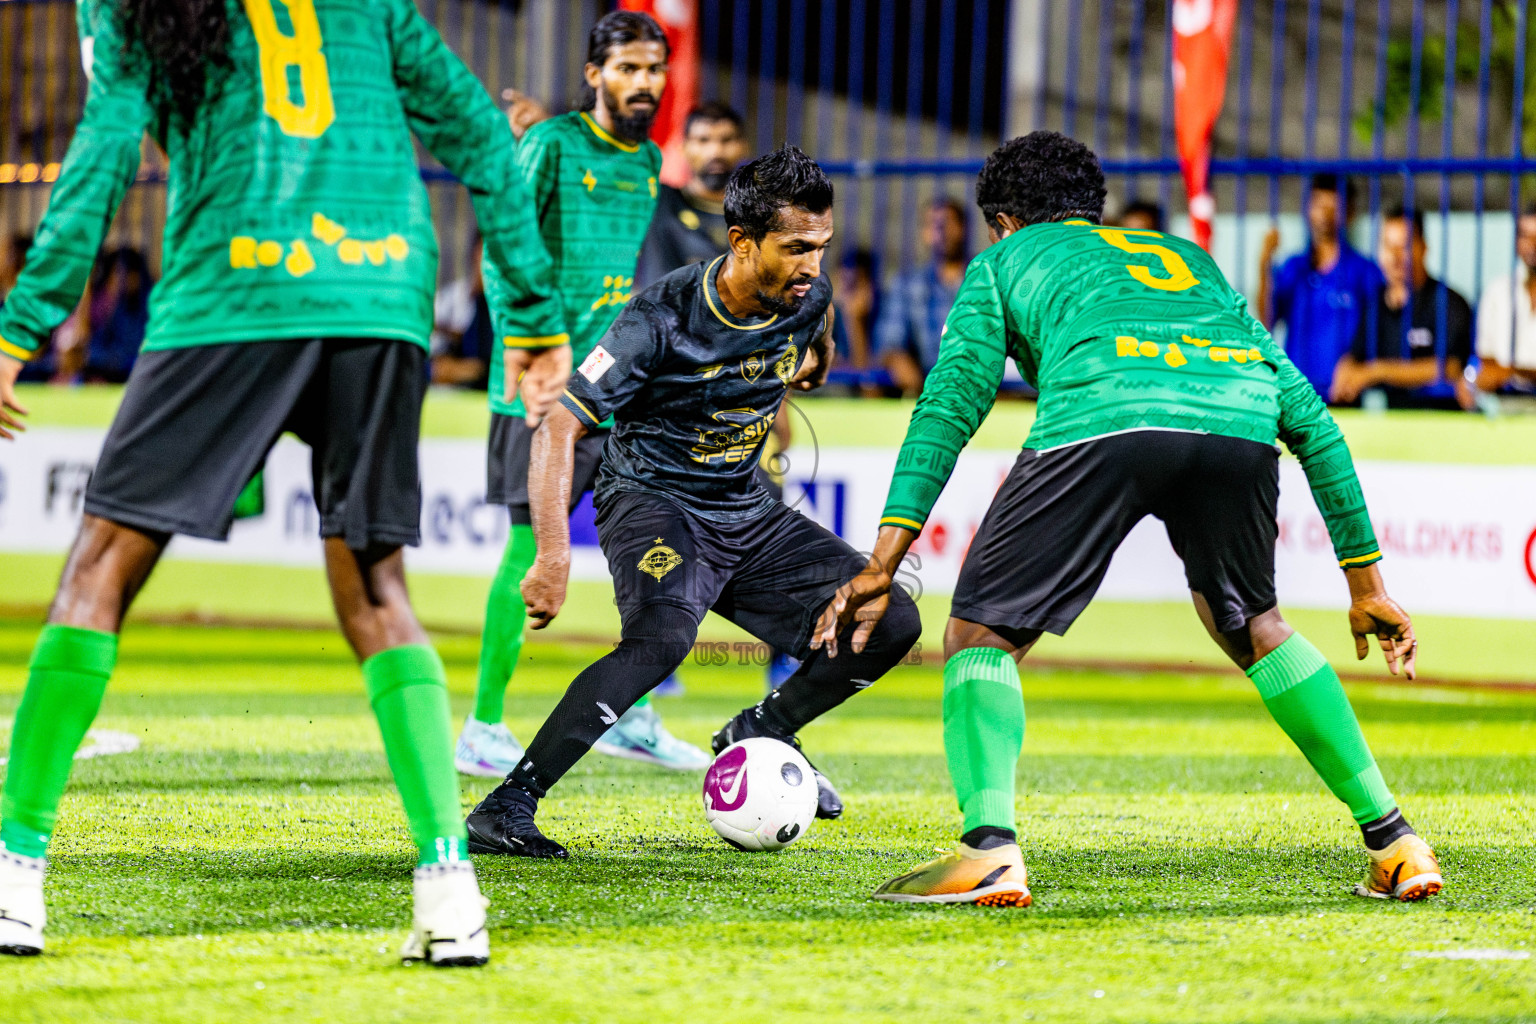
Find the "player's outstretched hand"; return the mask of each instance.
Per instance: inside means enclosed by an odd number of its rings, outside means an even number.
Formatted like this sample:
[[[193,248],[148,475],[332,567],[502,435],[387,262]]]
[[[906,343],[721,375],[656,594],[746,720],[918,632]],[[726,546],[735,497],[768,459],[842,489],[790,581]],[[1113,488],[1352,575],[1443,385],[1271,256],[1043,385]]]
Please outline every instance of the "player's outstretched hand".
[[[529,617],[534,620],[531,629],[543,629],[557,616],[563,605],[566,595],[569,567],[568,559],[545,558],[541,555],[537,558],[522,582],[520,588]]]
[[[23,365],[20,361],[4,356],[0,356],[0,438],[7,440],[15,440],[13,432],[24,432],[26,428],[18,417],[28,415],[28,410],[18,402],[15,395],[14,386]]]
[[[811,649],[820,649],[825,645],[829,657],[836,658],[838,651],[838,637],[851,623],[858,623],[850,640],[853,653],[862,652],[873,630],[887,610],[893,580],[877,560],[872,559],[862,571],[840,587],[819,618],[810,642]]]
[[[1417,643],[1410,615],[1386,593],[1377,565],[1346,570],[1352,601],[1349,613],[1349,622],[1355,641],[1357,659],[1364,660],[1370,653],[1370,637],[1375,636],[1383,652],[1390,672],[1395,675],[1400,671],[1410,680],[1416,678]]]
[[[562,394],[571,372],[572,360],[570,346],[564,345],[536,351],[509,348],[505,352],[505,395],[520,394],[526,410],[526,423],[531,428],[537,427]]]

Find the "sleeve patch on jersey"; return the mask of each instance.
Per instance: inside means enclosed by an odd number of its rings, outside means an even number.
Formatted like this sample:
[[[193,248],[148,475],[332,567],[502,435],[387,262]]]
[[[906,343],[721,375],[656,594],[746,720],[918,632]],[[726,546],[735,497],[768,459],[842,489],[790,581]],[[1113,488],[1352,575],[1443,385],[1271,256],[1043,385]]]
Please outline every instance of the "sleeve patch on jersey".
[[[615,363],[614,357],[600,345],[595,347],[579,367],[579,371],[589,382],[594,384],[610,370]]]

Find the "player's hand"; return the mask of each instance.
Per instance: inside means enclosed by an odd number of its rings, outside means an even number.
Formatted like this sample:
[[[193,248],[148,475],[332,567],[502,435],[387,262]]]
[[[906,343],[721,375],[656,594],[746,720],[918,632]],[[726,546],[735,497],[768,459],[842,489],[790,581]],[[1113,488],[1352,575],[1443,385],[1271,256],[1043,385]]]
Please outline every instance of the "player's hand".
[[[522,581],[520,589],[526,606],[528,616],[534,620],[530,627],[536,630],[545,628],[559,613],[566,597],[569,568],[569,557],[546,557],[540,554]]]
[[[564,345],[538,351],[509,348],[505,350],[504,391],[506,395],[520,394],[526,409],[525,421],[530,428],[536,428],[562,394],[571,372],[572,360],[570,346]]]
[[[18,418],[29,414],[28,409],[20,404],[15,395],[14,385],[24,364],[18,360],[0,354],[0,438],[7,440],[15,440],[13,432],[24,432],[26,428]]]
[[[1281,243],[1281,235],[1277,226],[1272,226],[1266,233],[1263,239],[1261,251],[1261,260],[1271,260]]]
[[[810,642],[812,650],[820,649],[825,645],[829,657],[836,658],[838,651],[838,637],[851,623],[857,623],[850,643],[854,653],[862,652],[873,630],[883,616],[888,606],[893,579],[874,558],[862,571],[840,587],[819,618]]]
[[[548,110],[541,102],[514,89],[509,88],[502,91],[502,99],[507,103],[506,114],[515,138],[520,140],[529,127],[538,122],[547,119],[551,116]]]
[[[1370,653],[1370,637],[1375,636],[1383,652],[1390,672],[1396,676],[1400,671],[1410,680],[1416,678],[1417,643],[1410,615],[1386,593],[1379,571],[1374,564],[1363,568],[1346,570],[1352,601],[1349,613],[1350,628],[1354,636],[1358,660],[1364,660]]]

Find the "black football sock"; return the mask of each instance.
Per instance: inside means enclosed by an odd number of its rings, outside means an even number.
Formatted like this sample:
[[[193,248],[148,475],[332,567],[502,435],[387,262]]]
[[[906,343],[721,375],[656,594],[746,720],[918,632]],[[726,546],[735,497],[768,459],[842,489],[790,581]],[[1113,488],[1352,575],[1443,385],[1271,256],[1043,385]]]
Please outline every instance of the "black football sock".
[[[557,782],[626,711],[683,663],[691,650],[696,636],[697,622],[689,611],[666,603],[640,608],[626,624],[619,645],[579,674],[534,737],[518,767],[508,777],[508,781],[540,796]]]
[[[1017,843],[1017,833],[1011,829],[993,826],[980,826],[967,831],[961,838],[961,843],[979,850],[989,850],[1002,846]]]
[[[900,589],[893,591],[887,612],[872,633],[863,651],[856,654],[851,648],[852,626],[839,640],[839,653],[835,658],[829,657],[825,649],[811,652],[795,673],[759,705],[761,717],[770,727],[787,735],[794,735],[806,724],[840,704],[881,677],[903,659],[920,637],[921,625],[916,606]]]
[[[1369,850],[1378,851],[1382,850],[1403,836],[1413,834],[1414,830],[1398,809],[1394,808],[1391,812],[1373,821],[1360,825],[1365,845]]]

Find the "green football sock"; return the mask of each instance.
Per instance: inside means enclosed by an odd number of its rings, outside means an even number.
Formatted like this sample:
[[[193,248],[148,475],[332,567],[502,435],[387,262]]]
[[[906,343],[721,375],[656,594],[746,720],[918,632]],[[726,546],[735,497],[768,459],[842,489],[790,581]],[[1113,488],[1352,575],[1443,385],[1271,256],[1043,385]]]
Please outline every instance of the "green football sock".
[[[532,528],[528,525],[512,525],[502,560],[489,592],[482,636],[476,699],[473,717],[479,721],[493,725],[503,722],[504,697],[523,644],[526,610],[519,586],[536,558],[536,546]]]
[[[363,662],[362,669],[371,704],[380,727],[387,759],[423,864],[462,858],[466,834],[459,802],[459,783],[452,756],[453,739],[445,674],[439,655],[428,645],[405,645],[382,651]]]
[[[944,668],[943,718],[945,747],[949,770],[964,818],[963,833],[982,826],[1014,829],[1015,772],[1025,733],[1025,716],[1020,679],[1014,659],[1007,653],[993,647],[968,648],[949,659]]]
[[[1392,812],[1396,805],[1365,740],[1338,676],[1317,649],[1297,632],[1247,670],[1270,713],[1311,764],[1334,795],[1346,804],[1357,823],[1370,822]]]
[[[8,772],[0,805],[0,839],[9,852],[32,857],[43,857],[56,821],[58,807],[67,784],[75,754],[98,712],[117,656],[118,638],[114,634],[60,625],[44,626],[31,656],[28,684],[16,713],[9,754]]]

